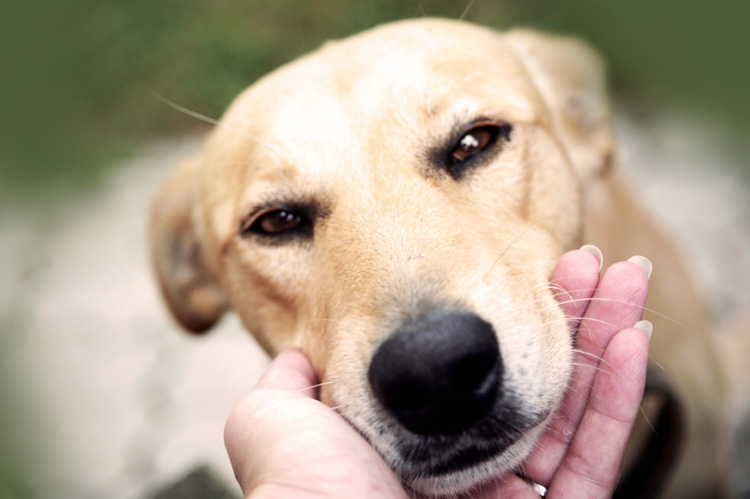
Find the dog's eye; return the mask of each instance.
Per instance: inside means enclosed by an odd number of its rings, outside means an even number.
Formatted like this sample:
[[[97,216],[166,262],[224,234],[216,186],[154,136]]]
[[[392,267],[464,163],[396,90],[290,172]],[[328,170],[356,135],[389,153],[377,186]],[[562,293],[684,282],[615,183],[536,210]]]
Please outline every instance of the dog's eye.
[[[475,124],[467,131],[463,135],[460,139],[453,147],[448,158],[451,167],[454,168],[478,157],[485,151],[489,150],[500,140],[509,140],[511,129],[511,125],[505,123],[489,122],[480,122]]]
[[[277,234],[298,228],[302,225],[303,221],[302,216],[296,213],[284,210],[276,210],[261,216],[254,225],[260,232],[271,235]]]
[[[493,139],[493,135],[492,130],[487,127],[482,127],[472,130],[463,136],[456,148],[452,152],[451,157],[454,162],[462,162],[477,153],[486,148]]]
[[[270,209],[246,220],[241,226],[240,231],[242,235],[256,234],[266,236],[276,236],[297,234],[300,235],[306,235],[311,233],[312,225],[310,219],[304,214],[294,211],[286,209]]]

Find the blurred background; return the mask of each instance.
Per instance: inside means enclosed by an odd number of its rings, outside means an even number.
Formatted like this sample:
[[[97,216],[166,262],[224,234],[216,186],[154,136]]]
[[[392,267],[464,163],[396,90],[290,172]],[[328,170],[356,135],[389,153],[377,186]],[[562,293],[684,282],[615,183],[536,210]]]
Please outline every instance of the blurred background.
[[[194,497],[237,496],[222,443],[223,422],[234,403],[251,387],[268,361],[231,316],[205,338],[183,335],[168,317],[152,282],[145,250],[145,220],[151,197],[174,162],[195,150],[210,126],[165,104],[158,96],[217,120],[232,98],[260,76],[331,39],[342,37],[390,20],[426,16],[460,18],[501,29],[523,25],[581,37],[600,50],[608,64],[620,141],[619,162],[653,213],[680,242],[720,321],[726,319],[750,295],[750,96],[750,37],[746,28],[750,4],[736,1],[632,0],[624,3],[593,0],[359,0],[151,0],[147,1],[42,0],[4,5],[0,23],[0,497],[82,498],[188,497],[183,476],[217,488]],[[750,468],[746,454],[737,458],[738,475]],[[747,478],[739,478],[737,490],[750,486]]]

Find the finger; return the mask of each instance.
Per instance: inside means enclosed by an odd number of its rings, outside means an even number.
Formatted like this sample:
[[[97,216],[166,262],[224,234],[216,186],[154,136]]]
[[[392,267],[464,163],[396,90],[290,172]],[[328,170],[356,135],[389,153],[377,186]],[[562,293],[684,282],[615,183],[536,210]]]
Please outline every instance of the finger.
[[[576,350],[573,373],[568,389],[558,412],[540,440],[538,447],[539,451],[532,454],[527,463],[527,474],[533,480],[543,485],[549,484],[552,475],[562,460],[580,421],[587,403],[592,382],[599,366],[601,356],[612,337],[616,332],[631,326],[641,318],[648,290],[647,273],[638,265],[628,262],[620,262],[610,267],[601,279],[589,305],[586,310],[576,335]]]
[[[275,357],[258,383],[257,388],[277,390],[292,392],[297,392],[310,397],[316,397],[317,392],[314,388],[319,382],[307,357],[299,351],[293,350],[288,350],[280,353]]]
[[[273,445],[273,426],[268,424],[279,420],[272,415],[279,410],[280,403],[294,407],[294,398],[311,401],[312,391],[309,387],[315,384],[316,380],[308,361],[304,355],[296,351],[286,351],[279,354],[271,363],[259,381],[255,389],[241,399],[231,411],[224,428],[224,440],[235,475],[243,491],[248,492],[254,489],[263,479],[263,468],[255,458],[258,449]]]
[[[271,364],[256,388],[240,400],[230,413],[224,431],[225,445],[237,480],[246,497],[364,497],[373,491],[382,491],[382,497],[405,497],[395,475],[368,442],[337,413],[311,396],[310,386],[317,381],[306,357],[297,351],[282,352]]]
[[[551,275],[551,285],[554,295],[563,311],[569,318],[569,325],[573,331],[577,328],[588,304],[596,289],[599,279],[599,274],[602,259],[601,252],[595,247],[588,245],[579,250],[571,251],[562,256]]]
[[[616,332],[631,326],[641,319],[648,291],[647,275],[640,266],[627,262],[620,262],[610,267],[605,273],[583,317],[576,335],[576,346],[575,369],[567,399],[564,404],[566,418],[571,424],[573,429],[577,426],[588,399],[588,394],[602,355],[609,342]]]
[[[246,497],[344,498],[377,496],[382,497],[405,498],[405,494],[393,472],[367,441],[336,413],[318,401],[296,394],[260,390],[245,397],[233,410],[225,428],[225,442],[235,476]]]
[[[645,386],[648,356],[648,337],[644,331],[634,328],[628,328],[616,334],[603,355],[602,368],[597,371],[587,406],[580,425],[570,445],[567,453],[548,490],[548,497],[610,497],[616,485],[626,444],[636,417]]]
[[[569,427],[562,429],[569,434],[576,429],[586,405],[591,385],[600,363],[600,359],[613,336],[619,331],[632,326],[641,319],[648,292],[648,276],[642,267],[630,262],[620,262],[610,267],[603,277],[584,315],[576,335],[576,350],[574,374],[563,406],[566,410],[564,419],[568,421]]]
[[[241,399],[231,412],[225,425],[224,434],[225,445],[237,479],[243,491],[249,492],[264,480],[265,463],[257,461],[258,449],[267,448],[272,451],[276,438],[275,433],[277,428],[283,428],[283,418],[288,418],[288,411],[295,413],[294,417],[301,417],[304,413],[315,409],[306,405],[307,401],[314,403],[315,391],[312,387],[318,383],[307,357],[299,351],[289,350],[280,353],[275,357],[259,381],[254,390]],[[272,457],[268,462],[273,463]]]
[[[618,331],[631,326],[641,319],[648,292],[648,276],[643,267],[629,261],[612,265],[605,273],[583,317],[576,339],[577,350],[589,353],[591,358],[601,356],[613,335]]]

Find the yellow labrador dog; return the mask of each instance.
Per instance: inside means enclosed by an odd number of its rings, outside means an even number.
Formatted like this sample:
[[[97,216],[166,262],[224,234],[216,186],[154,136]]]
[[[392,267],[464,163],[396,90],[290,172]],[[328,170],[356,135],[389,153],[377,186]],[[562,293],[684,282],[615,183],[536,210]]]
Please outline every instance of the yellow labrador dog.
[[[612,168],[613,140],[600,60],[588,47],[574,40],[522,30],[500,33],[458,21],[418,20],[393,23],[326,46],[264,77],[236,99],[199,154],[178,167],[155,201],[151,229],[152,253],[161,288],[175,317],[188,331],[205,332],[231,307],[270,355],[292,346],[306,352],[324,383],[320,398],[335,408],[373,444],[409,488],[422,496],[461,493],[482,481],[519,466],[559,404],[571,374],[574,344],[547,282],[561,253],[587,242],[599,245],[613,261],[644,253],[655,263],[650,308],[657,311],[652,349],[657,373],[652,379],[651,427],[637,432],[628,497],[655,495],[669,467],[677,468],[667,490],[672,497],[720,496],[724,487],[723,382],[701,304],[678,257],[626,193]]]

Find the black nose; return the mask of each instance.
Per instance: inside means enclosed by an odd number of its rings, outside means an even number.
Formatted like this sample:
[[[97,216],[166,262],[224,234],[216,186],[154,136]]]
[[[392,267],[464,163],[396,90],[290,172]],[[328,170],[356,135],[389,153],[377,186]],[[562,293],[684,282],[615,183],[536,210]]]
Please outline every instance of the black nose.
[[[498,394],[502,370],[502,362],[495,331],[490,324],[474,314],[439,311],[432,311],[400,328],[382,344],[373,357],[369,370],[369,381],[376,397],[396,420],[412,432],[423,434],[454,434],[466,429],[489,412]]]

